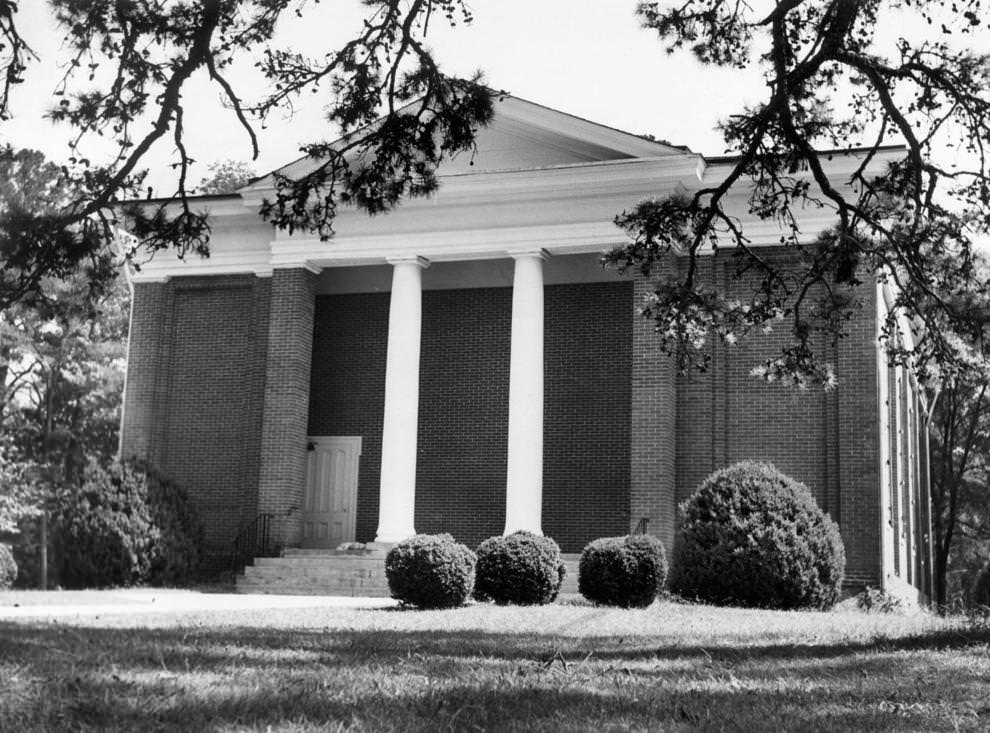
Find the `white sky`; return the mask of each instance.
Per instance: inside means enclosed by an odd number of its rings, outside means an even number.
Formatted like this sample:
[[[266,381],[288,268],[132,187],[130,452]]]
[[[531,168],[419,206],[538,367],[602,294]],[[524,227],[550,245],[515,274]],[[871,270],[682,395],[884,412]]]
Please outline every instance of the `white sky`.
[[[765,88],[757,73],[701,67],[686,51],[670,56],[652,32],[641,29],[634,14],[636,0],[473,0],[474,25],[449,29],[442,17],[434,17],[428,42],[446,72],[467,76],[480,67],[491,86],[532,101],[636,134],[649,133],[706,154],[724,154],[722,138],[713,130],[717,121],[760,99]],[[56,161],[67,157],[66,133],[41,117],[62,74],[55,63],[59,56],[59,43],[44,0],[20,0],[21,27],[43,60],[28,71],[28,82],[15,90],[13,101],[15,119],[0,126],[0,139],[16,146],[37,148]],[[220,107],[218,90],[204,81],[186,93],[187,147],[199,163],[190,176],[193,185],[206,175],[208,163],[224,159],[249,160],[249,142],[231,114]],[[365,11],[357,0],[328,0],[316,5],[310,0],[304,19],[283,26],[278,43],[314,55],[352,38]],[[260,174],[298,157],[299,143],[336,136],[323,120],[318,98],[309,98],[292,119],[274,118],[261,133],[261,156],[252,166]],[[165,140],[148,160],[157,195],[171,193],[169,163],[175,156],[170,140]],[[233,77],[247,92],[255,82],[248,67]],[[887,23],[891,38],[905,26],[900,21]]]
[[[701,152],[722,154],[721,138],[713,131],[715,121],[757,98],[761,83],[756,75],[702,70],[687,53],[669,57],[653,34],[640,28],[634,14],[635,0],[476,0],[471,3],[475,18],[474,24],[450,29],[443,18],[433,18],[428,41],[446,72],[465,76],[480,68],[491,86],[532,101],[636,134],[650,133]],[[66,134],[41,117],[62,74],[53,62],[59,54],[59,42],[42,0],[24,0],[21,5],[22,26],[44,62],[31,67],[27,83],[16,88],[13,99],[15,119],[0,126],[0,135],[14,146],[38,148],[55,160],[66,157]],[[225,159],[249,160],[249,142],[231,115],[219,106],[216,88],[202,82],[187,97],[186,128],[190,152],[201,163],[192,175],[193,183],[205,175],[208,162]],[[294,22],[281,29],[280,43],[313,55],[353,37],[364,11],[356,0],[336,0],[310,6],[304,23]],[[261,154],[254,166],[259,174],[297,158],[299,143],[335,136],[323,121],[318,100],[308,98],[293,119],[273,119],[261,135]],[[169,141],[163,141],[152,162],[165,167],[174,152]],[[154,175],[161,186],[168,175]],[[250,69],[242,78],[250,81]]]

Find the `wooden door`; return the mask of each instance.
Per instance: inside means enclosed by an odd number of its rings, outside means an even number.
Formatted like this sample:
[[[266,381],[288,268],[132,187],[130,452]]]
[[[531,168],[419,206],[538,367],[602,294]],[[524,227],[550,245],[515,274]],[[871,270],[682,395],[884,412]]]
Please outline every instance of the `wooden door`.
[[[361,451],[361,437],[316,436],[309,438],[311,448],[308,453],[307,479],[303,510],[303,546],[314,548],[335,548],[342,543],[354,541],[359,458]]]

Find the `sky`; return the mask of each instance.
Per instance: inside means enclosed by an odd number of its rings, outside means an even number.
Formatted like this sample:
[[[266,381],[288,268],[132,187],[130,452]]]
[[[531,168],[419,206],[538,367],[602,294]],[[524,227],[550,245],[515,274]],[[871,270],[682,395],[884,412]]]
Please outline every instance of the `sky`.
[[[654,135],[704,154],[717,155],[727,152],[715,128],[718,121],[759,101],[766,89],[758,71],[723,70],[702,66],[686,51],[669,56],[653,32],[641,28],[635,14],[636,0],[472,0],[473,24],[450,29],[442,18],[434,17],[427,40],[445,72],[465,76],[481,69],[490,85],[531,101],[633,133]],[[13,100],[15,119],[0,125],[0,138],[14,146],[37,148],[56,161],[67,157],[66,132],[42,118],[63,71],[57,62],[66,58],[43,0],[21,0],[20,25],[42,60],[28,71],[28,82],[15,89]],[[248,161],[252,155],[247,136],[220,103],[218,90],[201,77],[185,94],[187,145],[197,164],[189,177],[195,183],[206,175],[209,163],[228,159]],[[281,27],[275,44],[312,55],[340,45],[355,34],[365,11],[357,0],[307,0],[303,20],[292,19]],[[323,118],[319,98],[302,99],[293,117],[275,116],[260,133],[262,154],[251,165],[260,175],[298,157],[299,144],[336,137]],[[147,158],[156,195],[170,194],[171,162],[175,160],[174,147],[166,140]],[[249,90],[257,88],[258,80],[248,65],[234,71],[235,86]],[[908,26],[896,17],[879,30],[887,44]],[[97,158],[102,150],[87,151]]]
[[[718,119],[757,99],[763,85],[758,75],[704,70],[687,54],[668,56],[652,32],[641,29],[634,14],[635,0],[476,0],[470,3],[475,19],[471,25],[449,28],[441,18],[433,18],[428,41],[445,72],[466,76],[481,68],[489,84],[519,97],[636,134],[649,133],[701,152],[721,155],[724,146],[714,128]],[[55,160],[67,156],[66,133],[42,118],[62,73],[55,60],[64,57],[45,4],[39,0],[21,2],[22,27],[43,61],[29,69],[29,82],[15,89],[13,100],[15,119],[0,126],[2,139],[17,146],[39,149]],[[231,115],[219,105],[217,89],[201,80],[186,94],[188,145],[200,168],[190,176],[196,182],[205,174],[208,163],[224,159],[249,160],[251,152],[247,137],[237,126]],[[313,55],[351,38],[364,14],[358,0],[336,0],[315,4],[310,0],[304,22],[289,22],[280,31],[277,43]],[[259,174],[297,158],[300,143],[335,137],[322,116],[322,108],[317,99],[305,99],[293,118],[277,117],[261,133],[261,156],[252,165]],[[153,179],[166,182],[174,148],[166,143],[149,159],[157,169]],[[250,90],[255,82],[248,68],[236,75]]]

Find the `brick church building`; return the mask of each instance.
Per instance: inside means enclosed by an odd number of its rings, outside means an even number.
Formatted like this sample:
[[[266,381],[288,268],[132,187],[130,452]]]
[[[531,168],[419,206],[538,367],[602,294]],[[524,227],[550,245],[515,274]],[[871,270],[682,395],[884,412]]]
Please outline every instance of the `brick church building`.
[[[867,584],[905,594],[928,593],[931,567],[925,400],[910,372],[888,365],[877,326],[892,298],[882,285],[863,286],[864,306],[837,347],[823,346],[840,380],[834,391],[798,391],[756,380],[749,371],[778,350],[787,329],[730,345],[714,343],[708,372],[679,375],[660,353],[650,323],[636,312],[651,283],[601,268],[599,255],[625,239],[612,218],[639,200],[718,181],[731,163],[642,138],[508,96],[498,104],[494,123],[480,133],[475,159],[457,159],[440,169],[440,191],[431,198],[404,201],[394,212],[373,218],[351,209],[340,212],[331,242],[275,230],[258,216],[258,206],[272,191],[269,177],[230,195],[201,198],[213,219],[212,257],[182,261],[164,252],[131,274],[133,298],[121,455],[145,457],[188,489],[206,526],[207,551],[215,563],[228,561],[236,536],[264,515],[277,545],[287,548],[334,548],[344,543],[394,543],[414,533],[448,532],[470,546],[505,530],[528,529],[554,537],[565,553],[577,553],[589,540],[645,528],[672,546],[677,507],[712,470],[742,459],[765,459],[809,486],[821,507],[839,523],[845,544],[850,591]],[[771,256],[786,258],[775,226],[746,216],[745,191],[735,197],[747,234]],[[723,255],[703,258],[704,278],[732,290],[733,263]],[[810,240],[832,222],[827,210],[803,211],[802,229]],[[830,165],[839,173],[860,162],[853,156],[836,156]],[[281,170],[289,176],[310,164],[305,158]]]

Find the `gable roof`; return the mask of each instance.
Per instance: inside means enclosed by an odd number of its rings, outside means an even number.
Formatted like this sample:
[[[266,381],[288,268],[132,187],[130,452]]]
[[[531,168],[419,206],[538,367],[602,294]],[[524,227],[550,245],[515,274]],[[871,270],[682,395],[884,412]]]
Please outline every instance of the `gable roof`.
[[[476,139],[476,151],[463,153],[443,163],[438,170],[438,176],[459,175],[511,170],[529,170],[555,166],[628,159],[684,155],[689,149],[658,142],[591,121],[510,95],[502,95],[494,101],[495,113],[491,124],[479,130]],[[291,178],[301,177],[318,165],[317,161],[304,156],[249,184],[240,190],[246,191],[270,187],[272,174],[276,173]]]

